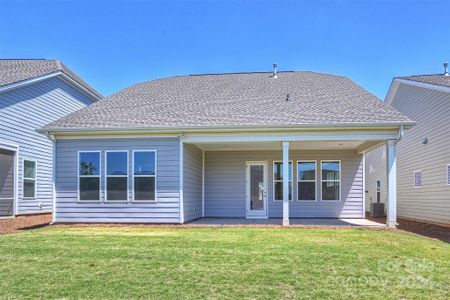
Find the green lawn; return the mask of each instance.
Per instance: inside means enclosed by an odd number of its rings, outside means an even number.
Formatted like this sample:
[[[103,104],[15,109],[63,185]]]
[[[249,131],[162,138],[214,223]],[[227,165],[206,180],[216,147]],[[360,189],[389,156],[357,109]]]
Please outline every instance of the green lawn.
[[[377,230],[352,229],[185,228],[104,227],[48,227],[0,237],[0,298],[156,298],[160,299],[209,298],[285,299],[310,297],[319,298],[415,298],[448,299],[450,276],[450,245],[445,243],[406,233]]]

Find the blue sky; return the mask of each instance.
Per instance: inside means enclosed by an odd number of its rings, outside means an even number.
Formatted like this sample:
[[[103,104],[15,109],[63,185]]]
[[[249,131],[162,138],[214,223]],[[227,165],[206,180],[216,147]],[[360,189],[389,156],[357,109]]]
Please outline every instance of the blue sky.
[[[102,93],[108,95],[132,84],[157,78],[183,74],[252,71],[270,71],[273,62],[277,62],[282,70],[307,70],[344,75],[349,77],[383,100],[393,76],[442,72],[442,62],[450,59],[450,1],[223,1],[36,1],[22,1],[0,0],[0,58],[57,58],[61,60]]]

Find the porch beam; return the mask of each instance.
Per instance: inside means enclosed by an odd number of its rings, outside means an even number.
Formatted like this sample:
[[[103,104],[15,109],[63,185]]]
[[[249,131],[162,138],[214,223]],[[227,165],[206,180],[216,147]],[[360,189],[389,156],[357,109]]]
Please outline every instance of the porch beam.
[[[387,214],[386,223],[388,227],[397,227],[397,198],[396,169],[396,140],[387,140],[386,143],[386,150],[387,178]]]
[[[385,143],[382,141],[366,141],[357,147],[356,152],[357,150],[357,154],[362,154],[367,153],[377,148],[382,146]]]
[[[286,142],[282,142],[283,156],[283,226],[288,226],[289,224],[289,142],[284,141]]]
[[[275,132],[271,133],[267,132],[263,133],[258,132],[238,133],[214,133],[210,134],[206,133],[201,134],[191,133],[185,133],[184,138],[184,143],[208,143],[231,142],[277,142],[281,140],[286,142],[293,141],[380,141],[392,139],[397,139],[398,135],[398,129],[392,130],[382,130],[334,131],[287,132]]]

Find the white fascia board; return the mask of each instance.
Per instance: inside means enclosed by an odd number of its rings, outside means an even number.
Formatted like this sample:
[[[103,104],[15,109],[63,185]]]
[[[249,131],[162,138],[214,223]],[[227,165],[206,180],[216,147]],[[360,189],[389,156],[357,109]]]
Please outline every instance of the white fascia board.
[[[151,134],[191,132],[200,133],[223,132],[269,132],[292,131],[307,130],[311,131],[336,130],[349,130],[368,129],[372,130],[389,129],[393,129],[397,130],[402,126],[408,127],[417,124],[410,120],[409,122],[372,123],[353,123],[331,124],[311,124],[289,125],[279,125],[263,126],[259,125],[227,126],[204,126],[174,127],[170,126],[164,127],[148,127],[100,128],[49,128],[37,129],[38,132],[43,133],[59,135],[68,135],[72,134],[89,135],[97,135],[118,134],[122,135],[141,134]]]
[[[412,86],[428,89],[446,93],[450,93],[450,87],[447,87],[429,83],[420,82],[412,80],[396,78],[392,82],[385,100],[387,104],[393,105],[392,104],[392,102],[395,97],[398,87],[401,83]]]
[[[134,133],[119,132],[115,133],[107,133],[97,132],[94,134],[89,133],[89,134],[78,133],[74,134],[55,134],[50,132],[44,131],[37,131],[48,136],[53,136],[56,140],[77,139],[102,139],[121,138],[125,138],[123,139],[130,138],[176,138],[178,139],[180,135],[179,133],[164,133],[160,134],[156,133],[149,133],[147,134],[142,132],[134,134]]]
[[[396,94],[398,88],[400,84],[400,82],[396,79],[395,79],[392,81],[387,94],[385,98],[384,102],[389,105],[392,105],[392,101],[394,97]]]
[[[67,82],[72,85],[79,89],[90,97],[96,101],[102,99],[83,86],[75,80],[61,71],[56,71],[51,73],[41,76],[6,85],[0,87],[0,93],[4,92],[29,85],[46,80],[47,79],[59,76]]]
[[[63,72],[60,73],[62,74],[59,74],[64,80],[73,85],[84,92],[86,94],[97,101],[102,99],[103,98],[95,94],[91,91],[82,85],[77,81]]]
[[[240,131],[230,131],[226,132],[208,131],[197,132],[181,131],[172,133],[134,132],[130,133],[117,131],[117,132],[76,132],[70,133],[41,131],[49,136],[53,136],[57,139],[92,139],[115,138],[177,138],[183,133],[185,143],[230,142],[267,142],[284,140],[289,141],[356,141],[398,139],[399,126],[398,128],[359,129],[310,130],[284,130],[272,131],[268,130]]]
[[[61,71],[57,71],[42,76],[36,77],[18,82],[5,85],[0,87],[0,93],[14,89],[25,86],[42,81],[53,77],[58,76],[62,73]]]

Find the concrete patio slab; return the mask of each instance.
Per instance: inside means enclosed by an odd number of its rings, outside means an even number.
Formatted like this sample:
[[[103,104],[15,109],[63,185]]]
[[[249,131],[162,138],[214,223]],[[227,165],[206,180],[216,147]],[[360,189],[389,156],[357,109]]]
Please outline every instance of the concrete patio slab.
[[[265,226],[282,225],[282,219],[256,219],[234,218],[200,218],[202,219],[195,220],[187,224],[194,226],[247,226],[245,225],[254,226]],[[359,219],[290,219],[290,226],[328,226],[333,227],[337,226],[366,227],[385,227],[385,224],[379,223],[366,219]]]

